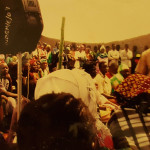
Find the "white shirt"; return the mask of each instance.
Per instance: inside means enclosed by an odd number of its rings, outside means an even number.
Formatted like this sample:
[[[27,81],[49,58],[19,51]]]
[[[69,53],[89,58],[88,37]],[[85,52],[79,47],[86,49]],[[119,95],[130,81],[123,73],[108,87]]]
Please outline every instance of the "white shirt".
[[[133,58],[133,54],[131,50],[128,49],[128,51],[124,50],[121,50],[120,52],[121,64],[125,64],[129,67],[131,67],[131,59]]]
[[[101,94],[105,93],[104,94],[110,95],[112,90],[111,85],[110,79],[105,75],[105,76],[100,72],[101,73],[97,74],[95,78],[94,77],[95,82],[98,86],[98,90],[100,93]]]
[[[114,63],[118,64],[119,54],[120,53],[116,50],[110,50],[108,53],[109,67],[110,65],[110,64],[114,62]]]
[[[77,51],[76,50],[75,55],[74,57],[76,61],[75,62],[74,68],[75,67],[76,68],[80,68],[80,61],[77,59],[82,58],[84,58],[82,59],[86,58],[86,54],[85,51],[80,51],[82,52]]]

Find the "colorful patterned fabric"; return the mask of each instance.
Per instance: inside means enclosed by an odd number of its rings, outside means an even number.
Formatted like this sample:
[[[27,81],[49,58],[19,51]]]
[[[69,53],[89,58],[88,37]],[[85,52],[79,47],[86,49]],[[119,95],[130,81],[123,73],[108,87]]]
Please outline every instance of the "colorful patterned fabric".
[[[113,94],[115,90],[119,85],[120,84],[121,84],[124,79],[124,77],[119,73],[118,73],[114,75],[110,80],[112,87],[112,92]]]
[[[150,95],[150,77],[140,74],[131,74],[133,75],[129,75],[122,83],[118,85],[117,89],[115,91],[122,95],[127,99],[130,99],[137,96],[142,93],[149,93]]]
[[[52,52],[51,52],[48,57],[47,62],[49,64],[53,63],[52,62]]]
[[[30,65],[33,65],[36,61],[36,59],[34,58],[29,61]]]

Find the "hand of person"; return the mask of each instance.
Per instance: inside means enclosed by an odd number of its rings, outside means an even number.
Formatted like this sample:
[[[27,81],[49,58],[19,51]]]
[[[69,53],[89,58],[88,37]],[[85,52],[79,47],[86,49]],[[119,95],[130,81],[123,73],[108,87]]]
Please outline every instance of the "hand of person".
[[[4,95],[1,95],[1,99],[5,99],[4,100],[8,101],[8,97]]]
[[[11,77],[9,73],[7,73],[6,76],[7,79],[10,79]]]
[[[0,94],[5,94],[6,91],[2,88],[0,88]]]

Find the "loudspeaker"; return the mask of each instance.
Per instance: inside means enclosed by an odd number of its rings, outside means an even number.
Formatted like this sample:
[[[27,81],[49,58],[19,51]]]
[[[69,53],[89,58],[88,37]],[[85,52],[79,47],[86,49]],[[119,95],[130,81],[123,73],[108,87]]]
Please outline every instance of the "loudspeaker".
[[[5,54],[16,54],[19,52],[23,52],[27,51],[29,52],[33,51],[36,47],[37,43],[40,39],[43,28],[43,23],[40,10],[39,5],[37,0],[0,0],[0,53]]]

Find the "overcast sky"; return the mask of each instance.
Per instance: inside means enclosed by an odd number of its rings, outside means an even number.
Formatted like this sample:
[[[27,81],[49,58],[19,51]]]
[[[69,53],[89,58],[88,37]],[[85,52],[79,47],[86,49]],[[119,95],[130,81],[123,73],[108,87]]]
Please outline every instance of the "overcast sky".
[[[122,40],[142,35],[149,34],[150,32],[150,0],[38,0],[39,2],[43,20],[44,24],[44,27],[42,35],[44,35],[48,37],[60,39],[62,17],[65,17],[65,41],[80,42],[93,42],[91,43],[98,42],[109,42],[118,40]]]

